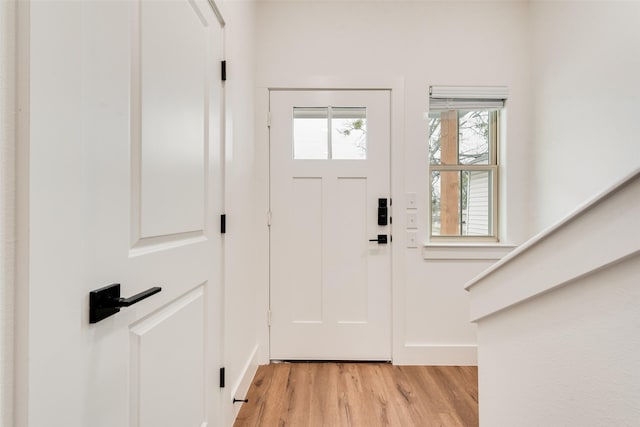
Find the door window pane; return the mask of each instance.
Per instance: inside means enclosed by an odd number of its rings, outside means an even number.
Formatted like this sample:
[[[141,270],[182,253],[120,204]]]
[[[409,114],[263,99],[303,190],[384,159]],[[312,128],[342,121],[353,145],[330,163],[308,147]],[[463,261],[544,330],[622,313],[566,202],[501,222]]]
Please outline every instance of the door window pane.
[[[297,160],[316,159],[358,160],[367,158],[367,123],[365,107],[295,107],[293,113],[293,158]]]
[[[318,108],[296,107],[293,113],[293,142],[294,140],[293,155],[294,159],[329,159],[328,140],[328,131],[329,117],[328,108]]]
[[[366,114],[366,108],[361,107],[353,108],[337,108],[332,108],[332,118],[331,122],[332,132],[331,137],[332,159],[367,159],[367,142],[366,127],[367,123]]]

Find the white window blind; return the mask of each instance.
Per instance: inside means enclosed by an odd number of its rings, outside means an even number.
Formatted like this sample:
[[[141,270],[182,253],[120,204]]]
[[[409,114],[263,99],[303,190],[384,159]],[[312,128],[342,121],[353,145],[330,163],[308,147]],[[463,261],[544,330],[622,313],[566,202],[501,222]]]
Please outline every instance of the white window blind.
[[[465,86],[430,86],[430,111],[436,111],[458,109],[482,109],[493,110],[503,108],[508,95],[508,88],[503,86],[479,86],[475,87]]]

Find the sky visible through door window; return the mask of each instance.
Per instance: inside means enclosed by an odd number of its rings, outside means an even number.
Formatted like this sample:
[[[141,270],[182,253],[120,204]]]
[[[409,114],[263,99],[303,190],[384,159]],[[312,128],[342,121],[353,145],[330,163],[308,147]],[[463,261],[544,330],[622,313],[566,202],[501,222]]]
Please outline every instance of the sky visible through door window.
[[[367,158],[367,146],[366,129],[367,125],[366,108],[362,107],[295,107],[293,113],[293,157],[298,160],[321,159],[348,160],[359,160]]]

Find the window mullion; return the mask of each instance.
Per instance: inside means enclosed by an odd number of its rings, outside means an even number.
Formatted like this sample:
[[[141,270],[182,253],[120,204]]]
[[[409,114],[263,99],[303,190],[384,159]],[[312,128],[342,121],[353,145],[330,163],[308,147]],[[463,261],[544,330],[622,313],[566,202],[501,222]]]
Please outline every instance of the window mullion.
[[[330,105],[328,108],[327,126],[328,130],[327,134],[328,134],[327,142],[328,146],[327,151],[328,155],[328,159],[332,159],[333,158],[332,149],[332,123],[333,109]]]
[[[497,170],[497,165],[470,165],[462,164],[460,165],[430,165],[431,171],[493,171]]]
[[[458,179],[459,185],[458,184],[459,194],[459,235],[462,236],[463,234],[463,220],[464,216],[463,205],[463,184],[464,186],[463,179],[463,175],[464,171],[460,170]]]
[[[490,136],[490,163],[493,165],[497,165],[498,157],[497,148],[498,144],[497,143],[500,131],[498,126],[499,122],[498,116],[499,114],[498,110],[490,113],[490,124],[489,128]]]

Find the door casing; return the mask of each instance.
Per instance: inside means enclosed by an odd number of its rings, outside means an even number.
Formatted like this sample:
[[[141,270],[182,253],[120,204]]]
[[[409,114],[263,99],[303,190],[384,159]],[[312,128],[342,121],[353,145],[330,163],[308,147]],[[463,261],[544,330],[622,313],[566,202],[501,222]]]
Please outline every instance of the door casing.
[[[268,364],[270,359],[269,350],[269,236],[268,221],[270,185],[269,96],[271,90],[391,90],[391,152],[390,156],[391,184],[390,197],[394,198],[394,206],[400,197],[404,203],[404,176],[402,171],[405,164],[403,130],[404,106],[404,77],[400,76],[377,75],[373,72],[370,76],[353,78],[341,76],[304,77],[292,76],[264,81],[259,81],[256,90],[256,148],[255,152],[256,212],[256,235],[255,242],[259,256],[253,266],[260,281],[256,296],[259,312],[256,320],[257,324],[259,351],[257,357],[260,364]],[[393,227],[396,231],[391,246],[391,321],[392,335],[391,358],[394,363],[404,357],[405,339],[400,316],[404,305],[402,301],[404,282],[404,247],[406,240],[403,231],[406,227],[405,215],[395,214]],[[404,210],[396,208],[396,213]]]
[[[270,355],[271,359],[326,360],[390,360],[391,340],[390,262],[391,254],[390,244],[379,244],[366,241],[382,232],[386,236],[392,234],[392,224],[379,225],[377,216],[378,198],[383,197],[388,201],[390,189],[390,90],[323,91],[271,91],[271,168],[270,197],[272,220],[270,228],[271,307]],[[361,106],[367,108],[367,154],[365,159],[327,160],[291,159],[290,152],[294,139],[289,127],[292,119],[289,109],[296,106]],[[305,202],[292,202],[290,191],[298,187],[298,198],[311,197]],[[295,310],[299,302],[308,307],[314,313]],[[311,286],[296,297],[298,286]],[[309,269],[319,268],[323,273],[308,275]],[[325,207],[308,210],[315,202]],[[308,298],[309,293],[321,292],[316,298]],[[350,250],[344,252],[343,237]],[[345,280],[343,274],[352,275],[353,280]],[[294,186],[283,192],[288,183]],[[350,264],[342,264],[349,256]],[[309,252],[303,249],[310,244]],[[295,250],[290,246],[295,241]]]

